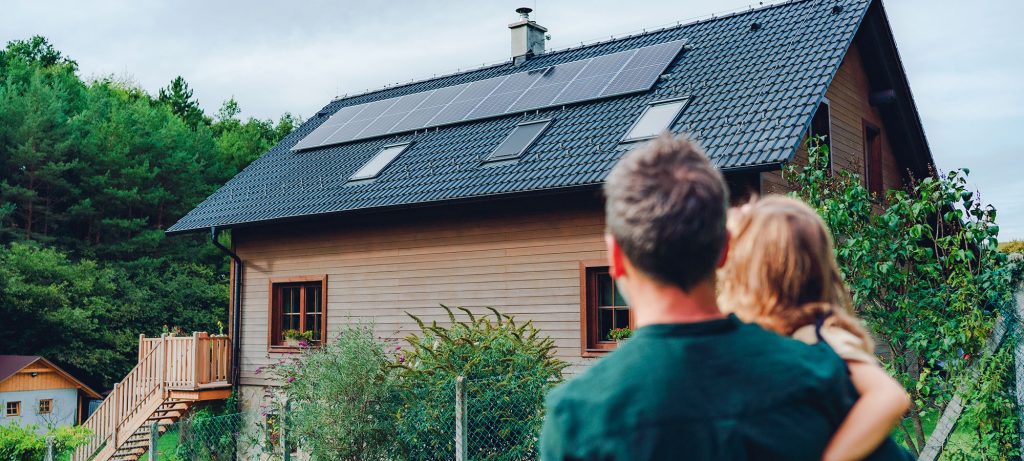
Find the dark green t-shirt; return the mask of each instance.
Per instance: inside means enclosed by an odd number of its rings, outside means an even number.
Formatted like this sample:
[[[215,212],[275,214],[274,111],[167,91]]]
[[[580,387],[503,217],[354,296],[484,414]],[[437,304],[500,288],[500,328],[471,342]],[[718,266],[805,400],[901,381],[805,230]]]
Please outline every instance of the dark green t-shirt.
[[[857,398],[844,363],[826,344],[808,345],[730,318],[697,323],[653,325],[637,329],[634,337],[580,375],[549,393],[541,443],[541,461],[584,460],[616,461],[633,460],[818,460],[830,437]],[[889,439],[870,459],[913,459]]]

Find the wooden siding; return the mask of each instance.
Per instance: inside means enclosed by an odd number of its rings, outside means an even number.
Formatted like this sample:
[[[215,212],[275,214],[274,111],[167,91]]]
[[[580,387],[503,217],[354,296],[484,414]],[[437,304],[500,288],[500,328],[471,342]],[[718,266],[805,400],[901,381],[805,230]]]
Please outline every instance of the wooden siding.
[[[37,390],[60,389],[78,389],[78,384],[62,375],[52,368],[41,362],[37,362],[27,367],[0,383],[0,392],[28,391]],[[34,372],[39,374],[34,377],[30,375]]]
[[[826,93],[826,97],[830,102],[831,125],[831,143],[833,158],[833,167],[836,171],[845,170],[863,176],[865,171],[864,120],[878,127],[885,127],[878,110],[870,105],[869,100],[870,88],[857,45],[853,45],[847,54],[836,75]],[[885,188],[897,188],[904,184],[905,177],[904,170],[898,163],[890,145],[886,130],[882,128],[883,184]],[[790,187],[780,171],[762,172],[762,194],[787,193]],[[807,161],[806,145],[802,143],[793,161],[800,165],[805,165]]]
[[[409,212],[398,215],[379,215],[335,221],[309,221],[235,231],[235,249],[244,263],[241,353],[241,384],[266,384],[270,376],[255,371],[287,356],[283,353],[268,350],[268,288],[270,278],[326,275],[328,336],[333,336],[344,323],[374,323],[377,333],[384,338],[399,340],[417,329],[406,311],[427,320],[448,321],[439,305],[460,306],[484,314],[488,305],[524,321],[529,320],[555,340],[560,358],[580,365],[580,307],[579,262],[605,258],[602,203],[592,194],[575,195]]]

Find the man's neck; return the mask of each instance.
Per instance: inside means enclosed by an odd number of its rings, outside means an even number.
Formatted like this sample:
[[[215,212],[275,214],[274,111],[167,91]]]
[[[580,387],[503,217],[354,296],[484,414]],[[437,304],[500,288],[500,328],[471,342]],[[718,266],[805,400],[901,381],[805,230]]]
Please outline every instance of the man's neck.
[[[724,317],[718,307],[714,280],[702,282],[693,287],[687,292],[673,286],[658,284],[652,281],[644,280],[630,285],[629,290],[630,304],[634,307],[635,325],[639,327],[656,324],[691,323],[719,319]]]

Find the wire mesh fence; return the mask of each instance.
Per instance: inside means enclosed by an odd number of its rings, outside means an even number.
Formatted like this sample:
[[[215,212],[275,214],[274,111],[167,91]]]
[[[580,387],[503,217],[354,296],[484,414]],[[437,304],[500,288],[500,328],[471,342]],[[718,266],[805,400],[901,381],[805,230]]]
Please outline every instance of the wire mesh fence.
[[[468,461],[517,461],[538,459],[538,443],[543,417],[543,404],[545,394],[552,384],[546,380],[531,376],[501,376],[464,381],[461,387],[464,393],[465,423],[464,437],[465,443],[464,459]]]

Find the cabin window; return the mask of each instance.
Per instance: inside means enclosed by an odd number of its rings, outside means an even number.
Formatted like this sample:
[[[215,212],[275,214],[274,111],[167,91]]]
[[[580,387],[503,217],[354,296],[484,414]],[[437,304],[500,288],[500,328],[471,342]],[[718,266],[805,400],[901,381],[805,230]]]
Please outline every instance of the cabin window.
[[[881,132],[879,128],[865,121],[864,128],[865,162],[865,185],[870,193],[881,199],[884,195],[884,188],[882,162],[881,141]]]
[[[582,275],[582,328],[581,335],[583,339],[584,355],[605,352],[615,348],[616,343],[611,336],[612,330],[619,328],[632,328],[632,318],[628,304],[611,277],[608,266],[584,264]]]
[[[42,415],[51,414],[53,410],[53,399],[41,399],[38,403],[38,414]]]
[[[631,127],[623,141],[625,142],[641,140],[653,138],[665,131],[670,129],[677,119],[688,101],[688,99],[674,99],[676,100],[660,101],[651,103],[645,110],[635,124]]]
[[[830,102],[826,99],[819,104],[812,121],[808,134],[809,137],[823,137],[823,145],[828,146],[829,158],[829,171],[833,171],[833,165],[831,139]]]
[[[311,345],[317,345],[326,340],[326,276],[315,276],[311,277],[295,277],[271,280],[270,334],[269,343],[272,348],[292,348],[305,342]]]
[[[403,152],[409,147],[411,143],[404,143],[386,146],[348,179],[354,181],[374,179]]]
[[[548,120],[532,121],[519,124],[513,130],[484,161],[489,162],[512,160],[516,160],[526,152],[550,124],[552,120]]]
[[[21,410],[21,401],[6,401],[5,415],[8,417],[13,417],[20,416]]]

